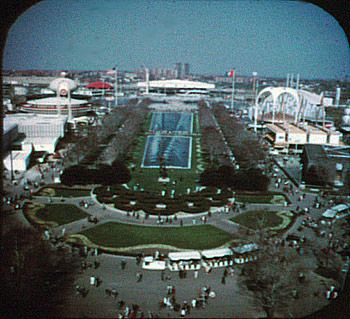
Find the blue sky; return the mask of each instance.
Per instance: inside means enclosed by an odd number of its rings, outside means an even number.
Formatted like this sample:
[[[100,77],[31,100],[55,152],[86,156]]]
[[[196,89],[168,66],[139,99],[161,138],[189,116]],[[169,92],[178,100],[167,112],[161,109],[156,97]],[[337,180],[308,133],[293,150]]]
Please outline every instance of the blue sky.
[[[3,62],[3,69],[61,69],[88,70],[112,68],[116,63],[122,70],[133,70],[142,66],[172,68],[176,62],[189,62],[193,73],[222,74],[232,67],[236,68],[238,74],[249,75],[254,71],[266,76],[284,76],[288,73],[300,73],[302,78],[343,78],[350,75],[350,57],[348,43],[344,32],[335,19],[319,7],[304,2],[271,0],[267,1],[159,1],[134,0],[125,1],[103,0],[45,0],[32,7],[20,16],[10,30],[5,47]]]

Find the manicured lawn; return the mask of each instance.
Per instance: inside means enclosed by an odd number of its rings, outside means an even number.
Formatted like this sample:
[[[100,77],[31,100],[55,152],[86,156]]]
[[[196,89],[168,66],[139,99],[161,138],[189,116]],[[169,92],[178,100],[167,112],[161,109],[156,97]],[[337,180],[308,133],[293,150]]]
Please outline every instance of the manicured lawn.
[[[39,191],[37,195],[40,196],[51,196],[62,197],[60,196],[67,197],[78,197],[89,196],[90,194],[91,189],[73,189],[69,188],[53,187],[45,187]]]
[[[136,146],[132,152],[133,162],[135,165],[135,169],[131,171],[131,176],[132,178],[128,184],[131,189],[134,185],[138,184],[147,191],[160,192],[164,189],[170,190],[175,189],[177,194],[184,194],[188,188],[194,189],[196,185],[196,180],[199,176],[196,171],[198,162],[196,150],[197,140],[193,135],[192,146],[191,169],[168,169],[167,172],[170,179],[170,183],[163,184],[158,182],[159,174],[159,168],[141,168],[141,167],[147,135],[143,135],[138,137]],[[200,130],[197,126],[197,115],[194,113],[193,132],[196,133]],[[171,184],[176,180],[176,186]]]
[[[247,203],[254,203],[275,204],[283,204],[286,200],[288,201],[284,194],[270,193],[272,194],[265,194],[261,195],[257,194],[236,194],[235,197],[238,202]]]
[[[46,204],[45,207],[39,210],[36,215],[40,219],[46,221],[52,221],[57,223],[60,225],[65,224],[81,219],[85,218],[89,215],[77,207],[73,205],[69,204]]]
[[[232,239],[229,234],[210,225],[203,225],[183,227],[153,227],[137,226],[110,222],[81,232],[81,234],[89,238],[89,240],[96,244],[108,247],[113,247],[117,248],[134,246],[138,245],[157,244],[169,245],[185,249],[205,249],[218,247],[226,243]]]
[[[291,223],[293,219],[293,215],[289,216],[290,212],[285,212],[267,211],[261,210],[255,211],[249,211],[241,214],[230,219],[232,221],[241,225],[255,230],[260,227],[264,228],[268,228],[277,230],[281,230],[279,226],[283,226],[284,229]]]

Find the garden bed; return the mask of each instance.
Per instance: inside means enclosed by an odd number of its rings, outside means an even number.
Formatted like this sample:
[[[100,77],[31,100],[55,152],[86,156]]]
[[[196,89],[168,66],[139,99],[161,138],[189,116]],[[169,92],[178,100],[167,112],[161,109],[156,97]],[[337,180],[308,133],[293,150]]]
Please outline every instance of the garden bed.
[[[267,229],[273,233],[277,233],[281,231],[285,230],[290,227],[296,218],[294,214],[288,211],[275,211],[258,210],[254,211],[248,211],[232,218],[230,220],[245,227],[249,228],[253,230],[263,229]]]

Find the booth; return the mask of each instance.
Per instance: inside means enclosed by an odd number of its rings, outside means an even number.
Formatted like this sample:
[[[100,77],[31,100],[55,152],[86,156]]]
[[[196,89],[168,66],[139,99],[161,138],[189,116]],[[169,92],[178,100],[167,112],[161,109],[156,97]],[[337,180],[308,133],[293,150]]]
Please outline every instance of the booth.
[[[196,270],[200,269],[201,265],[201,256],[199,252],[197,251],[188,251],[184,252],[172,252],[168,254],[169,262],[167,267],[171,270],[169,271],[191,270]]]
[[[233,264],[233,253],[231,249],[227,248],[219,248],[217,249],[207,250],[203,250],[201,254],[203,258],[202,260],[202,264],[206,269],[210,268],[214,268],[232,266]]]
[[[237,247],[232,247],[234,262],[238,264],[241,264],[257,260],[258,256],[257,255],[258,249],[258,245],[254,243],[250,243]]]
[[[153,257],[154,256],[146,256],[143,261],[142,266],[143,269],[150,270],[165,270],[166,268],[166,261],[162,260],[158,260]]]
[[[334,219],[340,219],[350,215],[350,204],[340,204],[326,210],[322,215],[322,217],[327,218]]]

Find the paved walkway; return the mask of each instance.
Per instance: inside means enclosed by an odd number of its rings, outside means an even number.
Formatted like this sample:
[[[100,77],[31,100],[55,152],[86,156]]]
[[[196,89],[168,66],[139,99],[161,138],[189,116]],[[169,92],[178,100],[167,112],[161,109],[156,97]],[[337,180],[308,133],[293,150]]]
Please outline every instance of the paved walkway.
[[[103,254],[97,257],[89,256],[86,260],[91,263],[97,258],[101,265],[97,269],[89,268],[77,276],[76,280],[72,285],[72,290],[67,295],[67,303],[61,307],[60,316],[67,317],[116,317],[119,312],[117,302],[123,300],[130,306],[134,303],[138,304],[144,312],[145,317],[150,317],[149,313],[158,314],[162,317],[179,317],[179,314],[169,309],[159,309],[159,302],[166,294],[166,287],[170,284],[175,286],[177,290],[176,296],[179,303],[186,301],[190,302],[192,298],[198,297],[198,288],[209,285],[216,294],[216,298],[210,299],[205,309],[195,309],[186,317],[199,318],[228,317],[260,317],[265,315],[256,303],[250,291],[245,288],[237,271],[233,277],[229,277],[225,285],[221,283],[222,269],[214,269],[209,276],[200,269],[198,279],[193,279],[193,272],[188,272],[188,278],[180,279],[177,273],[165,272],[172,278],[167,281],[161,281],[159,272],[145,271],[135,264],[135,259]],[[146,219],[129,216],[124,212],[107,207],[105,210],[98,202],[94,205],[84,210],[89,214],[97,217],[100,223],[115,221],[146,226],[157,226],[157,216]],[[293,195],[288,195],[292,203],[287,207],[276,205],[246,204],[246,210],[267,208],[271,210],[296,210],[297,206],[301,209],[305,207],[310,208],[309,215],[315,218],[319,218],[323,210],[311,208],[316,195],[307,193],[305,199],[299,201],[300,194]],[[295,302],[296,315],[301,316],[321,307],[325,302],[323,297],[312,297],[312,291],[305,291],[305,298]],[[229,212],[228,214],[215,212],[208,219],[208,223],[232,234],[238,233],[240,227],[228,220],[237,213]],[[64,227],[66,234],[73,234],[92,227],[97,226],[84,219],[54,228],[54,233],[60,236]],[[197,225],[202,223],[201,216],[195,215],[182,215],[170,225],[164,224],[158,227],[180,227],[180,219],[185,227],[193,224],[193,218]],[[27,222],[20,210],[19,212],[7,216],[8,220],[21,223]],[[85,298],[75,293],[75,285],[80,285],[89,289],[89,293]],[[83,199],[91,200],[90,196],[77,198],[66,198],[64,203],[76,205],[80,207],[79,202]],[[98,287],[89,286],[89,276],[99,276],[103,283]],[[120,293],[116,299],[106,296],[104,290],[108,288],[114,288]],[[286,233],[295,233],[302,222],[303,217],[298,217],[294,225]],[[23,183],[18,186],[7,185],[7,189],[17,194],[22,193]],[[303,258],[305,266],[310,267],[315,263],[313,256],[307,255]],[[303,234],[312,241],[316,237],[312,229],[304,229]],[[34,197],[34,200],[43,203],[48,203],[49,197]],[[127,260],[126,270],[121,270],[120,263],[122,257]],[[52,179],[50,168],[44,178],[48,184]],[[143,273],[142,282],[136,283],[136,272]],[[282,191],[272,183],[269,190],[276,191]],[[277,176],[287,181],[282,171]],[[60,198],[53,198],[54,202],[60,202]]]

